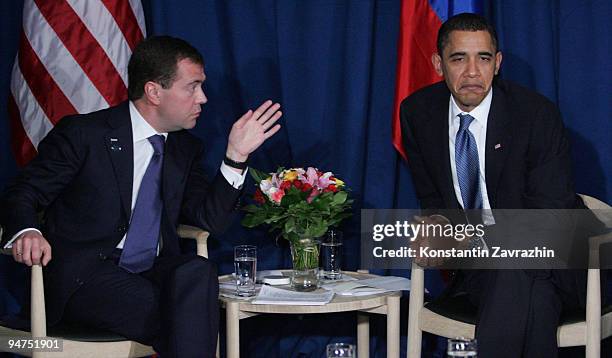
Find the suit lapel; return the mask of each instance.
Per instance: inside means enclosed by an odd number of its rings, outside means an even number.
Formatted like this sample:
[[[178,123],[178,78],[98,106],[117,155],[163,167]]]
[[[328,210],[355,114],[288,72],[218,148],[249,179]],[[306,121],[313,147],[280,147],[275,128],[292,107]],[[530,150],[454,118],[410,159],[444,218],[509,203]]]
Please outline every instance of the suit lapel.
[[[436,100],[430,105],[431,131],[428,138],[432,138],[432,150],[433,156],[431,165],[433,171],[437,172],[436,178],[441,180],[438,186],[442,192],[441,194],[448,208],[454,208],[458,207],[453,185],[452,178],[451,165],[449,149],[449,130],[448,115],[450,94],[445,85],[444,90]]]
[[[510,126],[511,119],[507,114],[509,110],[505,101],[502,88],[494,87],[492,102],[488,117],[487,128],[485,151],[485,175],[487,186],[488,197],[492,208],[496,208],[497,189],[501,173],[510,148],[511,135]]]
[[[122,206],[127,217],[131,217],[131,208],[133,180],[133,139],[128,102],[124,102],[113,110],[109,114],[108,122],[112,129],[106,134],[105,139],[106,148],[112,163],[115,177],[117,181],[119,188]]]

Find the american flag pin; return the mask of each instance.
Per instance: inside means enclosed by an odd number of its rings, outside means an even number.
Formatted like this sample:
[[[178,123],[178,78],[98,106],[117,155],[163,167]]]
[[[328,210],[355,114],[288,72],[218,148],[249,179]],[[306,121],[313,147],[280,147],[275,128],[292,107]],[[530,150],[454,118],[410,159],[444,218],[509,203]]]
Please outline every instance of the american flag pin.
[[[121,151],[122,149],[123,148],[119,145],[118,140],[117,138],[110,138],[111,145],[110,148],[113,151]]]
[[[500,149],[501,148],[501,144],[499,143],[495,145],[494,148],[496,150]]]

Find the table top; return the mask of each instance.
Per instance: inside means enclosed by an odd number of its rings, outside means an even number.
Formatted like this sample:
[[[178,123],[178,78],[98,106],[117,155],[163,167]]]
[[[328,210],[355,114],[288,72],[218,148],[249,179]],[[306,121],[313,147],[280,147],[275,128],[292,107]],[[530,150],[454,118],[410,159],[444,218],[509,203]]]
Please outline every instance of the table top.
[[[239,310],[243,312],[262,313],[304,314],[313,313],[323,313],[353,311],[366,311],[379,308],[386,305],[388,296],[401,296],[401,291],[388,292],[364,296],[350,296],[334,295],[332,301],[324,305],[313,306],[311,305],[287,305],[265,304],[252,304],[250,299],[248,300],[223,296],[218,296],[223,307],[230,303],[239,305]],[[344,275],[348,275],[358,279],[377,277],[377,275],[371,274],[348,271],[343,271]],[[219,282],[232,282],[232,274],[219,276]],[[282,285],[273,287],[286,288],[290,285]]]

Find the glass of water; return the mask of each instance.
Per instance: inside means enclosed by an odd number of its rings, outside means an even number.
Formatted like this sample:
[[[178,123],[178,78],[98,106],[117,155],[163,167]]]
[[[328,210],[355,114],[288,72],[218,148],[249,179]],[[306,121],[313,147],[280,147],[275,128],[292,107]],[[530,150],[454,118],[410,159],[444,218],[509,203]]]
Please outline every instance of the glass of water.
[[[476,339],[458,338],[448,339],[447,352],[447,357],[477,357],[477,343]]]
[[[333,280],[342,279],[342,274],[341,270],[342,262],[342,257],[343,237],[342,232],[335,229],[329,229],[321,243],[321,262],[323,278]]]
[[[239,245],[234,248],[234,259],[236,287],[236,294],[239,296],[247,297],[255,295],[255,287],[257,267],[257,250],[256,246],[250,245]]]
[[[326,350],[327,358],[342,358],[346,357],[351,358],[356,358],[356,350],[354,345],[345,343],[333,343],[327,345]]]

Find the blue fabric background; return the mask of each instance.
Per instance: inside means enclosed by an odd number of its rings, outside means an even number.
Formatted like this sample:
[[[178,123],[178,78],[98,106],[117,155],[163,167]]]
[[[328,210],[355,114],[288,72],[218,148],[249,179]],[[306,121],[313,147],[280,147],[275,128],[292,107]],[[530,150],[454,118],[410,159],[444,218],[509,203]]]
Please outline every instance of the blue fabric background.
[[[283,104],[282,130],[251,157],[250,165],[269,172],[279,166],[313,166],[333,171],[351,187],[355,202],[355,216],[344,225],[346,269],[359,268],[359,208],[414,208],[417,204],[407,168],[398,158],[391,144],[391,126],[400,7],[399,0],[366,1],[296,0],[217,1],[187,0],[182,1],[144,0],[148,34],[167,34],[184,38],[193,44],[204,54],[207,79],[204,87],[209,99],[193,132],[204,140],[208,148],[204,165],[212,176],[222,159],[230,126],[242,113],[270,98]],[[520,1],[487,3],[483,11],[497,27],[503,55],[502,76],[538,90],[559,105],[572,138],[577,190],[612,203],[612,123],[610,119],[612,74],[608,56],[612,51],[608,23],[612,15],[612,4],[606,1]],[[328,341],[355,341],[355,317],[350,313],[328,316],[280,316],[253,318],[242,322],[241,343],[244,357],[322,357]],[[232,272],[232,246],[241,243],[255,243],[259,248],[259,269],[290,267],[289,251],[282,241],[277,245],[269,234],[261,230],[244,230],[237,223],[227,234],[210,240],[211,257],[223,273]],[[7,98],[12,64],[16,51],[21,22],[21,0],[0,1],[0,98]],[[23,283],[25,270],[4,257],[0,261],[0,314],[16,311],[24,296]],[[6,110],[0,110],[0,186],[4,186],[17,171],[9,147],[9,132]],[[377,356],[385,357],[385,322],[373,318],[371,351]],[[429,289],[435,294],[443,287],[436,271],[427,271]],[[405,351],[405,322],[403,322],[401,350]],[[453,10],[436,8],[441,17]],[[253,181],[248,181],[246,191],[253,192]],[[410,275],[407,271],[393,271],[397,275]]]

